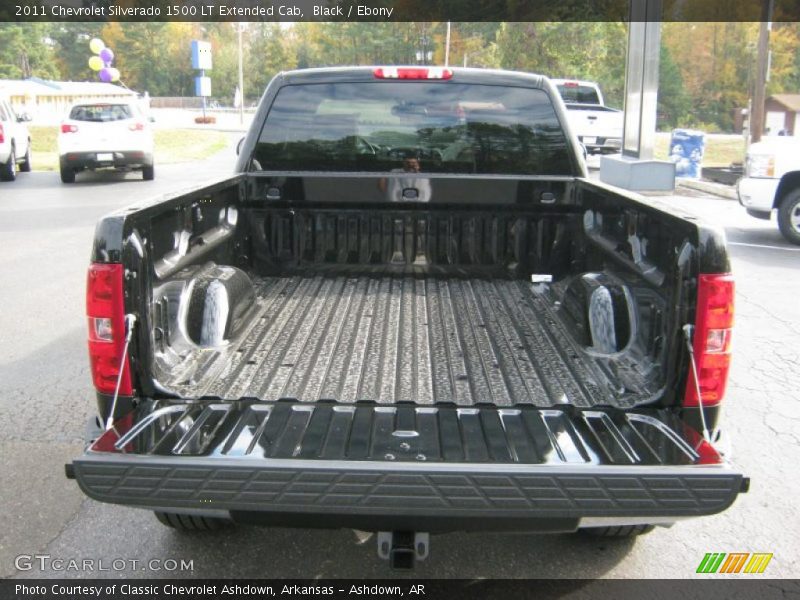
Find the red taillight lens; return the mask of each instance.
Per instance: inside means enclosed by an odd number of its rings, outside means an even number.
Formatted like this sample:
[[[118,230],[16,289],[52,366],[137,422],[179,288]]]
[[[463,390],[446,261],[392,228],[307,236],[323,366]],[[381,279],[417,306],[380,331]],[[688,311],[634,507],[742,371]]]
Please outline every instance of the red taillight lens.
[[[729,274],[699,275],[696,318],[693,346],[697,367],[697,378],[704,407],[719,404],[723,398],[726,387],[731,357],[731,337],[734,313],[734,278]],[[699,406],[697,388],[693,372],[690,369],[685,396],[684,406]]]
[[[89,329],[88,342],[91,368],[94,385],[99,392],[113,394],[115,390],[124,349],[125,333],[123,287],[123,268],[121,264],[101,264],[93,263],[89,269],[87,279],[87,301],[86,308]],[[129,363],[126,359],[119,390],[120,395],[132,395],[132,388]]]
[[[143,131],[144,129],[144,124],[140,122],[137,122],[130,125],[129,124],[129,129],[132,131]]]
[[[0,143],[2,143],[5,141],[3,125],[0,122]]]
[[[419,80],[447,80],[453,78],[453,73],[452,69],[437,67],[414,68],[394,67],[378,67],[373,70],[374,77],[381,79],[396,79]]]
[[[61,124],[61,132],[64,133],[73,133],[78,131],[78,127],[75,125],[66,123],[62,123],[64,124]]]
[[[579,86],[578,82],[570,81],[563,83],[564,87],[572,88],[579,87]]]

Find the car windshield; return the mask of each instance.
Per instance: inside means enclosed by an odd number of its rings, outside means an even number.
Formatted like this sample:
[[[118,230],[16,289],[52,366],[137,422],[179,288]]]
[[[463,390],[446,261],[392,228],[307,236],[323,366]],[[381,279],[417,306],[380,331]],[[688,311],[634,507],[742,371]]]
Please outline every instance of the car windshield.
[[[123,120],[132,118],[132,111],[130,105],[116,104],[93,104],[91,105],[81,105],[73,107],[69,115],[69,119],[78,121],[101,122],[107,122]]]
[[[282,88],[271,107],[254,154],[253,170],[330,171],[405,171],[412,165],[415,171],[434,173],[549,175],[572,175],[572,168],[567,141],[548,95],[542,90],[517,87],[431,82],[375,82],[290,85]]]
[[[600,104],[599,96],[596,87],[576,84],[558,84],[557,88],[565,103],[588,104]]]

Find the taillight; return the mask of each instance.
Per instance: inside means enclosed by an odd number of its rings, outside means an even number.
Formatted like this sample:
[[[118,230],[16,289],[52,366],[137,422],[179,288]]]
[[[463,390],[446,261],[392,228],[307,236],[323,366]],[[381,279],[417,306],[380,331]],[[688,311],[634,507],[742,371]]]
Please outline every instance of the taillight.
[[[61,133],[73,133],[78,131],[78,127],[75,125],[66,123],[62,123],[61,126]]]
[[[125,345],[125,320],[123,290],[123,268],[121,264],[104,264],[92,263],[88,269],[87,286],[86,311],[88,319],[88,341],[91,369],[94,385],[98,392],[111,394],[115,392]],[[132,395],[132,388],[129,363],[126,359],[123,369],[119,390],[119,395]]]
[[[568,82],[563,83],[564,87],[570,88],[574,88],[579,87],[579,86],[578,82],[572,81],[568,81]]]
[[[401,67],[378,67],[373,70],[374,77],[381,79],[396,79],[419,80],[447,80],[453,78],[453,72],[450,68],[432,67],[417,68]]]
[[[3,125],[0,122],[0,143],[2,143],[5,141]]]
[[[731,337],[734,314],[734,280],[731,274],[705,274],[699,276],[695,325],[693,340],[693,347],[697,368],[697,378],[704,407],[719,404],[723,398],[726,387],[731,357]],[[699,406],[697,388],[693,371],[690,370],[685,396],[684,406]]]
[[[129,124],[129,129],[132,131],[143,131],[144,129],[144,124],[140,122],[137,122],[130,125]]]

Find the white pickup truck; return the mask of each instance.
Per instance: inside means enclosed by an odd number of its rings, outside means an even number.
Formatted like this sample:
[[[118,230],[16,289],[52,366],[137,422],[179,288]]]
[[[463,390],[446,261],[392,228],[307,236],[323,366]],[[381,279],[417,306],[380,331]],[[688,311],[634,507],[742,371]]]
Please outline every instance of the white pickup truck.
[[[585,81],[558,79],[552,79],[567,107],[567,117],[573,130],[589,154],[604,154],[620,152],[623,127],[623,111],[605,106],[602,94],[597,83]]]
[[[739,180],[737,187],[739,201],[751,216],[769,220],[773,210],[777,210],[777,218],[780,231],[789,242],[800,245],[800,137],[767,137],[749,147],[746,158],[744,177]]]

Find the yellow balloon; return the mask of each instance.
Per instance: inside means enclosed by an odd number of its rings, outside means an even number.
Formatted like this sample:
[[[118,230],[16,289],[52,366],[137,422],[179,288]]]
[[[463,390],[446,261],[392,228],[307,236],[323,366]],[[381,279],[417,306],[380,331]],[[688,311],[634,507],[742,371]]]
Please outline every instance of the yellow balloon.
[[[89,58],[88,63],[89,67],[94,71],[99,71],[105,66],[101,58],[97,56],[93,56]]]
[[[120,80],[120,75],[121,75],[119,70],[115,68],[110,68],[109,71],[111,75],[111,81],[115,82]]]
[[[98,54],[105,48],[104,42],[98,38],[93,38],[89,44],[90,48],[93,53]]]

